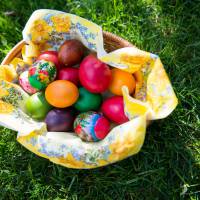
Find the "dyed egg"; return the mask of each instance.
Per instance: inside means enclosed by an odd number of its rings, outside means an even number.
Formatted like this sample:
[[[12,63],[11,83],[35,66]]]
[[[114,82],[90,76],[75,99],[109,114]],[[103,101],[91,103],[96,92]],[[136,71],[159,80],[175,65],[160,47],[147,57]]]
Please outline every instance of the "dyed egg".
[[[80,84],[79,83],[79,77],[78,73],[79,75],[79,70],[78,68],[68,67],[66,68],[62,68],[64,69],[59,70],[58,77],[59,80],[67,80],[72,82],[76,85]]]
[[[45,98],[45,96],[43,92],[38,92],[34,94],[27,99],[25,105],[28,116],[29,114],[33,119],[40,120],[44,119],[46,115],[52,108],[52,106],[48,104],[48,103]]]
[[[58,58],[58,52],[56,51],[46,51],[42,53],[38,56],[37,60],[43,60],[50,61],[54,63],[56,65],[57,69],[60,69],[61,65]]]
[[[42,60],[38,60],[33,64],[31,68],[29,68],[29,75],[28,73],[30,85],[35,88],[39,90],[46,88],[48,84],[52,82],[56,77],[56,67],[54,63],[49,61]]]
[[[109,86],[111,78],[111,71],[107,65],[99,60],[93,55],[91,54],[84,58],[85,59],[81,62],[79,70],[79,78],[82,85],[89,91],[93,93],[100,93],[105,91]]]
[[[84,112],[92,110],[98,110],[102,102],[102,98],[101,94],[96,94],[92,93],[85,89],[86,88],[81,87],[80,89],[79,87],[79,97],[77,101],[74,105],[75,108],[81,112]]]
[[[73,39],[69,40],[66,40],[61,46],[58,53],[58,57],[60,62],[66,67],[72,66],[79,63],[81,60],[84,54],[84,48],[83,44],[80,41]]]
[[[62,132],[71,131],[73,128],[73,124],[75,117],[75,112],[70,108],[66,108],[68,109],[54,109],[50,111],[47,115],[45,119],[45,123],[47,124],[47,130],[53,132]]]
[[[24,71],[24,72],[20,74],[19,78],[19,82],[20,86],[24,89],[23,90],[30,94],[33,94],[37,92],[38,90],[32,87],[29,82],[28,77],[28,71]]]
[[[102,105],[101,109],[104,115],[109,119],[114,122],[118,124],[121,124],[127,122],[129,120],[126,116],[124,112],[124,108],[123,97],[121,96],[114,96],[105,100]]]
[[[57,80],[49,84],[45,91],[45,96],[48,102],[53,106],[59,108],[63,108],[68,107],[75,103],[77,100],[79,96],[79,92],[77,86],[71,82],[66,80]]]
[[[78,115],[76,118],[74,122],[74,130],[75,132],[82,140],[90,142],[94,141],[95,142],[104,139],[109,132],[110,128],[110,124],[108,120],[101,114],[96,112],[90,111]]]
[[[122,96],[122,89],[121,91],[122,86],[127,86],[130,94],[133,93],[134,89],[135,89],[135,85],[136,85],[134,76],[132,74],[122,70],[116,68],[111,70],[112,72],[112,76],[111,81],[109,87],[110,92],[116,95]]]

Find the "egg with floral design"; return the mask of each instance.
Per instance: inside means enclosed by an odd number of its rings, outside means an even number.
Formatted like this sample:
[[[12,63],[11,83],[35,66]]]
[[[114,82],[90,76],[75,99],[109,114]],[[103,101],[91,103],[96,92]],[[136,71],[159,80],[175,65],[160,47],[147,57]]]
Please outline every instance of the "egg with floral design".
[[[37,92],[38,91],[37,89],[32,87],[29,82],[28,77],[28,71],[24,71],[24,72],[20,74],[19,79],[19,83],[23,90],[30,94],[33,94]]]
[[[90,111],[79,114],[74,121],[74,130],[77,135],[83,140],[89,142],[96,142],[101,140],[104,139],[109,132],[110,130],[110,124],[108,120],[100,113]]]
[[[34,88],[41,90],[46,88],[48,84],[55,80],[57,72],[55,64],[53,62],[44,60],[38,60],[33,64],[31,68],[29,68],[28,77],[30,85]]]

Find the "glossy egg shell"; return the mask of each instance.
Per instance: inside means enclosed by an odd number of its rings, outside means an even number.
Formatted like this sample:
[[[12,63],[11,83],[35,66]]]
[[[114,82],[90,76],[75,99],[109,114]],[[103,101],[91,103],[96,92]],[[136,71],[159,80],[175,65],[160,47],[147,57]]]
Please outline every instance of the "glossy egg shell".
[[[37,92],[28,98],[25,103],[25,107],[28,115],[34,119],[39,120],[41,120],[45,118],[47,113],[52,109],[52,106],[46,101],[45,96],[43,92]]]
[[[78,89],[76,86],[76,85],[69,81],[65,80],[57,80],[48,85],[48,86],[45,91],[45,96],[48,102],[53,106],[59,108],[63,108],[68,107],[75,103],[77,101],[79,94]]]
[[[84,58],[85,59],[81,62],[79,72],[79,78],[82,85],[89,91],[95,93],[100,93],[105,91],[109,86],[111,78],[111,71],[107,65],[99,60],[93,55],[91,54]]]
[[[112,76],[111,81],[109,87],[110,92],[116,95],[122,96],[122,86],[126,86],[128,88],[129,92],[129,94],[132,94],[135,88],[135,84],[136,85],[134,76],[132,74],[122,70],[115,68],[111,70],[112,72]]]
[[[75,132],[82,140],[90,142],[95,142],[104,139],[109,132],[110,128],[110,124],[108,120],[100,113],[90,111],[88,112],[82,113],[77,116],[74,122],[74,130]]]
[[[45,119],[45,123],[47,124],[47,130],[53,132],[62,132],[71,131],[73,128],[73,124],[75,117],[75,112],[70,108],[66,108],[68,109],[54,109],[49,112],[48,113]]]
[[[28,71],[24,71],[24,72],[20,74],[19,79],[19,83],[22,88],[23,88],[23,90],[30,94],[33,94],[37,92],[38,91],[37,89],[32,87],[29,82],[28,77]]]
[[[60,62],[66,67],[72,66],[77,64],[80,63],[81,60],[84,54],[84,49],[85,49],[83,45],[80,41],[73,39],[69,40],[67,40],[61,45],[59,50],[58,53],[58,57]]]
[[[118,124],[120,124],[124,123],[128,121],[128,119],[125,114],[124,112],[124,108],[123,97],[121,96],[114,96],[105,100],[102,105],[101,109],[104,115],[109,119],[114,122]]]
[[[59,70],[58,75],[58,80],[67,80],[72,82],[76,85],[78,86],[79,82],[79,70],[78,68],[68,67],[66,68],[62,68],[64,69]]]
[[[74,106],[78,111],[83,112],[89,111],[91,110],[95,111],[93,110],[98,110],[100,107],[102,102],[102,98],[101,94],[92,93],[85,89],[86,88],[80,87],[79,90],[79,97],[77,101],[74,105]]]
[[[37,60],[29,69],[29,71],[28,78],[31,86],[39,90],[45,89],[49,83],[50,83],[56,78],[57,70],[55,65],[53,62],[44,60]]]
[[[58,71],[61,67],[61,63],[59,61],[58,56],[58,52],[56,51],[46,51],[42,53],[38,56],[37,60],[44,60],[53,62],[56,66],[56,67]]]

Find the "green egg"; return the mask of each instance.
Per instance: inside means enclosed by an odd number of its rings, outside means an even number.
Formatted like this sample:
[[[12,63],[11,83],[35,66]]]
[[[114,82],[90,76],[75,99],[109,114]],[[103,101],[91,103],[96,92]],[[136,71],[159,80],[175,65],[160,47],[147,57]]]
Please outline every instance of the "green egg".
[[[78,111],[83,112],[94,110],[95,111],[99,109],[101,105],[102,101],[102,97],[101,94],[92,93],[85,89],[86,88],[81,87],[80,89],[79,87],[79,97],[77,101],[74,105],[74,106]]]
[[[48,112],[52,109],[52,106],[48,104],[48,103],[45,98],[45,96],[43,92],[38,92],[30,96],[26,101],[25,106],[27,114],[34,119],[39,120],[43,120],[46,116]]]

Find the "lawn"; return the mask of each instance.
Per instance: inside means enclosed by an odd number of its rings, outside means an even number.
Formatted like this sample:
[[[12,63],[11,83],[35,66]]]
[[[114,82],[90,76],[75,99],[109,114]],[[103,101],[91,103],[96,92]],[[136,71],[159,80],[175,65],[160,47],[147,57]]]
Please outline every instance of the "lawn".
[[[67,199],[71,200],[80,199],[106,200],[115,199],[154,200],[200,199],[200,1],[178,0],[161,1],[157,0],[112,0],[87,0],[81,1],[65,0],[1,0],[0,7],[0,61],[4,58],[6,54],[22,37],[21,32],[26,22],[33,11],[40,8],[50,8],[76,14],[92,21],[102,26],[104,30],[112,32],[128,40],[142,49],[159,55],[171,80],[180,103],[175,111],[167,119],[156,121],[148,128],[144,145],[140,153],[116,164],[93,170],[78,170],[68,169],[54,164],[29,152],[16,141],[16,132],[0,127],[0,199],[14,199],[18,200],[25,199]]]

